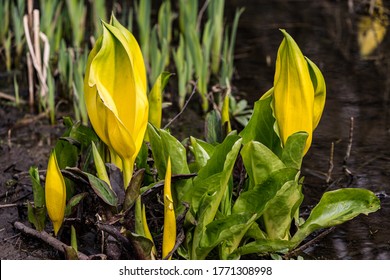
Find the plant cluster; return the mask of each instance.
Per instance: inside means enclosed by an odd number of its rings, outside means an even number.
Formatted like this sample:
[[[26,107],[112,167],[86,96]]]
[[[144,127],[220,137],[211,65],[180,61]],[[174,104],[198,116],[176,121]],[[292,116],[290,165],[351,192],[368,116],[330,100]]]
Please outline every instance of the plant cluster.
[[[198,1],[182,0],[172,4],[170,0],[163,0],[160,5],[152,6],[152,0],[137,0],[131,5],[124,1],[113,1],[112,6],[104,1],[51,0],[47,1],[0,0],[0,59],[4,59],[8,74],[14,77],[14,96],[8,98],[18,104],[27,103],[19,97],[19,84],[22,79],[19,70],[27,68],[29,98],[28,102],[30,107],[49,114],[51,123],[56,123],[56,109],[63,99],[73,105],[74,118],[85,125],[89,123],[85,105],[83,83],[82,79],[87,61],[87,56],[102,30],[99,20],[106,20],[111,7],[129,30],[134,30],[139,40],[147,71],[147,88],[153,86],[163,71],[175,73],[177,93],[172,99],[182,109],[187,94],[191,92],[191,85],[197,79],[197,89],[202,100],[203,113],[208,112],[210,100],[208,96],[213,84],[220,84],[220,92],[229,91],[233,73],[233,58],[237,24],[243,9],[237,10],[232,27],[226,26],[224,22],[224,11],[225,1],[206,1],[201,8]],[[245,107],[236,114],[240,123],[246,124],[251,111]],[[157,19],[153,19],[152,10],[157,10]],[[219,108],[220,112],[222,105],[222,99],[218,97]],[[230,96],[232,103],[236,101]],[[244,101],[239,105],[246,105]]]
[[[102,33],[88,57],[84,85],[86,107],[92,128],[65,118],[67,130],[57,143],[49,160],[44,189],[35,169],[31,169],[34,191],[34,204],[29,204],[29,219],[37,228],[43,231],[46,210],[53,225],[54,235],[61,236],[70,229],[74,241],[77,232],[96,229],[86,222],[92,218],[97,228],[114,237],[123,245],[124,257],[146,259],[238,259],[247,254],[284,254],[294,249],[316,230],[336,226],[361,214],[368,214],[379,209],[380,203],[376,195],[365,189],[347,188],[326,192],[307,218],[301,215],[300,209],[304,196],[302,190],[303,178],[300,172],[303,158],[311,146],[314,131],[320,121],[326,98],[325,80],[319,68],[303,54],[294,40],[285,30],[281,30],[283,37],[277,55],[274,86],[256,102],[249,122],[241,132],[231,130],[229,116],[222,109],[221,122],[210,122],[211,130],[222,130],[220,137],[207,141],[191,137],[180,141],[166,129],[161,129],[161,93],[168,77],[165,73],[160,74],[148,95],[146,68],[141,48],[133,35],[113,15],[109,23],[103,22]],[[75,222],[74,217],[84,217]]]

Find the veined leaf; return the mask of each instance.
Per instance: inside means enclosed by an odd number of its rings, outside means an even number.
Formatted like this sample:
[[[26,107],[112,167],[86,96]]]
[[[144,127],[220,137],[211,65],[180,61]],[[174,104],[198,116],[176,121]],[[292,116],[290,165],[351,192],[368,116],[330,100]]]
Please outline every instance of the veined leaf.
[[[261,184],[257,185],[252,189],[242,193],[240,195],[233,206],[232,213],[256,213],[260,216],[269,205],[272,200],[274,199],[278,192],[284,185],[290,181],[294,180],[297,173],[297,170],[289,168],[285,168],[276,171],[271,174],[266,181]]]
[[[196,210],[196,205],[199,205],[196,215],[198,223],[195,229],[194,234],[191,253],[193,259],[205,258],[208,252],[197,252],[198,247],[206,226],[213,221],[223,198],[226,194],[230,177],[239,151],[241,147],[241,143],[242,139],[238,136],[234,134],[230,134],[225,138],[224,142],[217,146],[212,156],[204,167],[199,171],[198,175],[194,180],[194,184],[192,190],[196,192],[204,188],[201,182],[205,182],[205,180],[210,179],[218,180],[219,175],[220,173],[220,180],[215,183],[217,184],[210,185],[210,188],[204,193],[199,201],[192,200]],[[192,192],[187,195],[192,196]]]
[[[246,143],[242,149],[241,154],[247,172],[251,182],[250,189],[256,185],[263,183],[270,175],[273,172],[286,167],[282,161],[268,148],[263,144],[259,142],[251,141]]]
[[[271,105],[272,100],[273,88],[264,94],[262,98],[255,102],[254,109],[253,113],[246,127],[241,131],[240,135],[243,139],[243,145],[251,141],[257,141],[265,145],[277,155],[279,155],[281,151],[281,144],[278,136],[275,132],[273,126],[274,128],[275,119],[273,116]]]
[[[204,166],[205,166],[207,162],[210,158],[214,151],[215,147],[212,145],[199,139],[197,139],[191,136],[190,139],[192,149],[191,150],[195,157],[196,164],[197,166],[197,170],[198,170]]]
[[[156,128],[149,124],[148,125],[148,133],[154,160],[160,178],[164,178],[166,171],[166,161],[170,156],[172,165],[172,175],[179,174],[189,174],[190,172],[187,162],[187,155],[185,147],[174,137],[166,130]],[[173,197],[174,201],[185,201],[189,202],[191,200],[185,200],[184,197],[189,191],[192,185],[192,180],[180,180],[172,184]],[[177,213],[181,213],[184,209],[180,202],[177,206]]]
[[[269,204],[267,208],[263,214],[263,219],[267,235],[269,239],[274,240],[280,239],[289,240],[290,238],[290,228],[296,212],[297,212],[301,203],[303,199],[303,195],[301,191],[301,184],[300,186],[296,180],[286,182],[283,186],[278,192],[273,200]]]
[[[250,254],[264,254],[272,252],[281,252],[286,253],[289,249],[294,247],[294,244],[289,241],[285,240],[275,240],[261,239],[253,242],[248,243],[240,247],[234,252],[230,256],[231,258],[243,255]]]
[[[320,201],[313,209],[309,217],[303,225],[298,230],[290,241],[298,245],[306,237],[316,230],[338,225],[352,219],[360,214],[368,214],[377,211],[380,207],[380,201],[371,191],[364,189],[346,188],[328,192],[323,195]]]
[[[281,157],[282,162],[284,163],[286,167],[294,168],[298,170],[300,170],[304,154],[304,150],[308,134],[304,132],[297,132],[290,136],[287,140],[283,149]]]
[[[84,172],[83,173],[87,176],[89,183],[94,191],[103,201],[109,205],[113,206],[117,206],[118,202],[118,199],[116,194],[115,193],[106,182],[91,174]]]
[[[222,244],[222,250],[223,254],[222,259],[226,259],[230,254],[233,251],[237,248],[241,241],[243,237],[249,228],[255,221],[258,217],[256,214],[244,213],[242,214],[238,214],[230,215],[225,218],[214,221],[207,226],[205,232],[202,236],[202,239],[200,243],[200,247],[196,249],[199,255],[200,255],[210,251],[215,247]]]

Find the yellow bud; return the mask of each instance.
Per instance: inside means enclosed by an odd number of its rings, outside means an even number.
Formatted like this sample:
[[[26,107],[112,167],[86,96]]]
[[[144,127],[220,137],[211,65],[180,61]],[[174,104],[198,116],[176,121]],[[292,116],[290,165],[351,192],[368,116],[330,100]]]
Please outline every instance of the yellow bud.
[[[56,236],[63,222],[65,212],[66,200],[66,187],[64,179],[60,170],[58,164],[56,157],[55,151],[53,151],[50,156],[48,164],[46,177],[45,188],[45,194],[46,206],[49,217],[53,224],[54,232]]]

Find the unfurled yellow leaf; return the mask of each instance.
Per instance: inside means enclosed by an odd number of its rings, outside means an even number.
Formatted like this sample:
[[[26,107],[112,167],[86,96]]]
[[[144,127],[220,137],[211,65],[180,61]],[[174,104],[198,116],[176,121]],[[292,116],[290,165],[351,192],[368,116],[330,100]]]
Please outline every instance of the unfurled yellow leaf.
[[[307,62],[298,46],[291,36],[284,30],[280,30],[284,33],[284,38],[279,48],[277,56],[274,83],[273,105],[274,115],[276,119],[279,135],[284,146],[289,136],[297,132],[304,131],[308,133],[308,137],[305,148],[304,153],[307,152],[311,144],[314,127],[313,123],[314,117],[314,88],[311,79]]]
[[[122,161],[122,170],[124,174],[124,186],[127,187],[131,178],[135,159],[141,147],[145,133],[148,119],[148,108],[146,74],[143,57],[138,44],[133,35],[121,25],[113,16],[110,24],[103,22],[103,34],[97,41],[88,58],[84,86],[86,106],[92,126],[100,138]]]

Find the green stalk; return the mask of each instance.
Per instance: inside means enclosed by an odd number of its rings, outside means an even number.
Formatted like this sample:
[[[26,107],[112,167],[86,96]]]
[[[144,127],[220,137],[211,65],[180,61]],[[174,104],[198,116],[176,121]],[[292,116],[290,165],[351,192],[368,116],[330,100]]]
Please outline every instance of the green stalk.
[[[141,49],[144,57],[145,64],[148,65],[149,61],[149,43],[151,31],[150,17],[151,13],[151,1],[149,0],[139,0],[136,6],[137,21],[139,30],[139,37]]]

